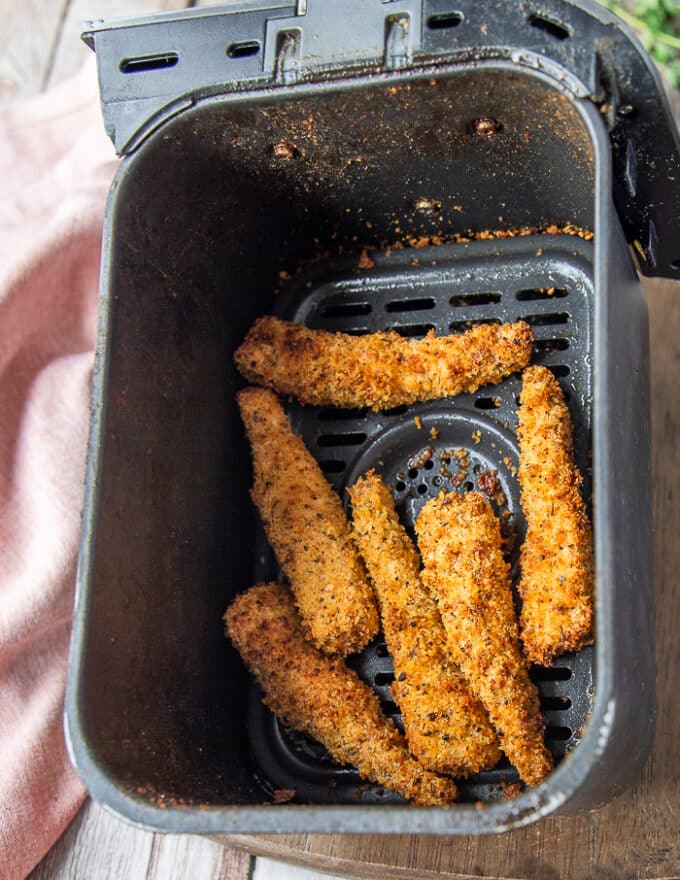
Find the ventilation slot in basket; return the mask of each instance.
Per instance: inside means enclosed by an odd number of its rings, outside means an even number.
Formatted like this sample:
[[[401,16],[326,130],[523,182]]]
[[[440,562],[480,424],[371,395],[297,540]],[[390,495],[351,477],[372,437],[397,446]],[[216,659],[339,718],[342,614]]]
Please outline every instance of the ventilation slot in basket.
[[[570,343],[568,339],[564,338],[550,338],[548,339],[539,339],[535,341],[534,349],[538,352],[542,352],[549,353],[557,351],[565,351],[570,347]]]
[[[349,318],[371,314],[372,308],[368,302],[336,302],[325,306],[321,309],[321,317],[326,318]]]
[[[548,681],[568,681],[572,676],[572,670],[567,667],[545,667],[533,666],[530,672],[530,678],[536,683]]]
[[[253,41],[245,41],[231,44],[227,50],[227,55],[231,58],[239,59],[240,58],[251,57],[258,54],[260,50],[260,43],[257,41],[251,40]]]
[[[119,68],[122,73],[127,74],[141,73],[172,68],[178,64],[179,56],[176,52],[168,52],[152,55],[123,59],[120,63]]]
[[[419,299],[413,299],[397,300],[387,303],[385,307],[387,312],[392,313],[400,313],[409,312],[432,309],[435,307],[435,300],[432,298],[421,298]]]
[[[563,298],[568,296],[569,292],[568,288],[561,288],[552,287],[548,288],[523,289],[517,292],[516,297],[518,301],[531,301],[557,299]]]
[[[318,445],[322,447],[335,447],[356,446],[362,444],[366,439],[366,433],[354,432],[352,433],[324,434],[319,436],[317,440]]]
[[[336,475],[344,472],[346,465],[345,461],[335,460],[326,460],[320,462],[321,470],[326,474],[331,474]]]
[[[427,20],[427,27],[432,30],[437,30],[450,29],[458,26],[463,22],[464,18],[463,14],[457,11],[451,11],[453,12],[432,15]]]
[[[465,294],[451,297],[449,301],[450,305],[457,308],[486,305],[491,304],[498,304],[501,300],[501,294],[496,292],[477,293]]]
[[[453,322],[449,326],[450,332],[455,333],[464,332],[471,329],[476,325],[481,324],[494,324],[498,325],[502,323],[501,319],[494,317],[482,317],[471,319]]]
[[[542,31],[559,41],[563,41],[567,39],[571,36],[571,32],[565,24],[538,14],[531,14],[528,19],[529,24],[534,28]]]
[[[427,335],[431,331],[436,329],[433,324],[418,324],[416,325],[399,325],[389,328],[406,338],[421,338]]]
[[[565,312],[551,312],[549,313],[542,313],[524,316],[524,320],[533,326],[546,326],[561,325],[569,323],[570,319],[570,315]]]

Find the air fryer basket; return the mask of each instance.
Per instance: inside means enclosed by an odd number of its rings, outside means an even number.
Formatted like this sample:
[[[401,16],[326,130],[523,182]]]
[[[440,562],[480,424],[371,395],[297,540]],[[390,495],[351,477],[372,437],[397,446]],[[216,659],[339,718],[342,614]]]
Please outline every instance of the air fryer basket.
[[[293,288],[279,295],[273,309],[280,317],[324,329],[355,333],[391,329],[415,338],[434,329],[438,335],[462,330],[476,322],[510,322],[522,318],[531,324],[537,337],[531,361],[549,366],[563,385],[575,425],[576,457],[590,495],[591,381],[592,244],[570,235],[534,235],[526,237],[419,248],[399,250],[388,257],[376,253],[374,269],[356,272],[356,257],[324,265],[322,278],[297,275]],[[492,501],[510,529],[514,578],[525,525],[519,501],[516,413],[522,378],[517,374],[497,386],[487,386],[478,393],[384,412],[289,406],[289,418],[341,496],[366,471],[375,467],[393,491],[400,517],[410,531],[424,503],[444,489],[479,490],[479,477],[494,470],[502,493],[500,505]],[[355,770],[337,767],[320,745],[281,724],[262,703],[260,691],[253,685],[249,705],[249,726],[254,755],[260,776],[275,788],[295,791],[295,801],[304,803],[403,802],[397,795],[361,782]],[[548,745],[558,763],[578,744],[593,704],[592,648],[562,656],[553,668],[534,667],[531,674],[539,689]],[[384,641],[381,637],[349,662],[378,693],[385,713],[402,722],[390,693],[393,669]],[[506,759],[496,768],[459,783],[462,801],[477,802],[503,798],[505,786],[520,780]],[[264,536],[254,580],[267,582],[281,576]],[[465,449],[464,468],[457,467],[454,452]]]
[[[648,61],[611,16],[591,3],[551,0],[536,11],[519,2],[474,2],[350,0],[340,19],[329,4],[311,0],[296,7],[258,2],[90,28],[88,38],[97,52],[105,123],[124,159],[108,200],[104,236],[100,325],[66,725],[72,756],[93,796],[135,821],[161,830],[202,832],[263,831],[482,833],[516,827],[551,812],[592,809],[622,790],[637,775],[650,747],[654,716],[646,309],[626,242],[627,235],[645,272],[677,274],[672,230],[679,224],[677,184],[658,197],[664,176],[678,175],[677,135],[661,122],[668,112]],[[553,670],[535,670],[557,769],[543,785],[510,801],[498,798],[515,771],[504,765],[463,785],[463,803],[451,809],[414,808],[331,765],[321,749],[287,730],[263,709],[236,652],[222,636],[221,613],[235,593],[278,573],[249,498],[250,459],[233,395],[241,384],[231,358],[255,317],[270,311],[315,326],[360,332],[386,326],[411,335],[462,328],[470,321],[527,319],[537,334],[534,360],[553,368],[569,398],[595,533],[597,630],[595,648],[561,658]],[[519,377],[474,395],[380,414],[288,407],[291,420],[340,492],[370,465],[380,468],[407,523],[446,477],[446,448],[469,449],[468,483],[474,486],[481,470],[496,469],[520,539],[523,526],[516,484],[515,408]],[[389,659],[379,641],[352,661],[392,713]],[[461,242],[461,233],[520,228],[525,236]],[[274,788],[296,789],[293,802],[271,806]],[[432,445],[432,466],[415,467],[411,457]],[[558,231],[592,228],[594,242]],[[653,118],[659,127],[655,144],[648,137]]]

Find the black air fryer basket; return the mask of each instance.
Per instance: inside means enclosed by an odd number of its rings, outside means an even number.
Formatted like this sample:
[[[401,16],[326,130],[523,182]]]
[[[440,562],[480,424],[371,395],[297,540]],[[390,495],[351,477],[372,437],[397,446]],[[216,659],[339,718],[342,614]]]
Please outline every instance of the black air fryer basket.
[[[93,796],[135,821],[160,830],[202,832],[385,832],[480,833],[517,827],[550,813],[593,809],[636,780],[650,747],[654,724],[648,343],[647,312],[631,254],[644,274],[680,278],[680,164],[678,138],[653,65],[618,19],[590,0],[458,0],[348,0],[244,3],[91,26],[84,38],[96,49],[105,125],[124,159],[110,193],[105,222],[99,341],[95,376],[86,500],[66,723],[72,756]],[[279,574],[248,495],[251,462],[234,400],[240,381],[231,357],[257,315],[271,313],[315,327],[359,333],[390,327],[410,337],[461,330],[478,321],[529,321],[537,335],[532,361],[547,365],[561,381],[574,419],[577,456],[594,522],[597,636],[594,647],[559,658],[553,669],[533,668],[557,770],[539,787],[509,801],[501,796],[517,774],[508,763],[461,784],[462,802],[449,809],[413,807],[333,763],[322,748],[282,725],[265,709],[236,652],[223,637],[221,615],[235,593]],[[287,406],[291,421],[340,493],[372,465],[380,468],[408,525],[446,480],[446,449],[468,449],[468,490],[483,470],[495,469],[522,538],[517,479],[516,411],[520,377],[469,395],[380,413]],[[381,639],[350,661],[394,716],[391,661]],[[292,802],[271,806],[275,789],[295,790]],[[521,229],[523,234],[505,237],[468,234]],[[430,461],[413,462],[428,444],[434,448]]]

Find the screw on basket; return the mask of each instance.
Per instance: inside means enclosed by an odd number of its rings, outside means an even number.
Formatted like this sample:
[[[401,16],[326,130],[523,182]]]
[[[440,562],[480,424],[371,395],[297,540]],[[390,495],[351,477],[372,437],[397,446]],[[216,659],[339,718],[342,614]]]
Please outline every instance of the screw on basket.
[[[273,156],[278,159],[285,161],[288,161],[299,157],[300,154],[298,149],[291,143],[282,141],[273,145],[272,150]]]
[[[435,199],[428,197],[419,197],[413,202],[413,207],[416,212],[424,214],[435,214],[441,212],[441,202]]]
[[[487,137],[491,137],[500,130],[501,126],[497,119],[490,117],[480,117],[472,121],[472,128],[474,133],[480,136]]]

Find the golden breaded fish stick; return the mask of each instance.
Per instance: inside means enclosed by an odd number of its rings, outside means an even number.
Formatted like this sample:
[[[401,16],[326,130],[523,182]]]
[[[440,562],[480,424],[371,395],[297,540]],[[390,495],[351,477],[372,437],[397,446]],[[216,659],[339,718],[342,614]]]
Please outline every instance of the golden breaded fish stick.
[[[528,364],[533,342],[533,331],[524,321],[506,325],[480,324],[464,333],[440,337],[431,332],[421,340],[406,339],[394,332],[380,332],[359,336],[310,329],[302,325],[267,316],[258,319],[235,354],[235,365],[246,379],[255,384],[272,388],[281,394],[294,396],[304,404],[351,408],[368,406],[376,410],[474,392],[485,383],[496,383]]]
[[[437,606],[421,584],[417,551],[398,518],[391,492],[374,471],[370,471],[349,490],[352,502],[354,536],[365,562],[378,599],[384,635],[394,662],[395,681],[390,689],[401,710],[409,749],[422,765],[430,770],[462,776],[493,767],[501,757],[498,741],[485,709],[472,694],[462,675],[448,655],[445,632]]]
[[[361,650],[379,631],[379,620],[374,594],[368,582],[363,564],[353,543],[349,526],[340,499],[326,480],[319,466],[298,436],[294,434],[280,403],[271,391],[255,388],[247,388],[238,393],[237,399],[252,449],[254,474],[252,498],[259,511],[269,541],[291,585],[307,635],[322,651],[344,655]]]
[[[519,637],[508,573],[509,567],[502,558],[500,526],[488,500],[477,492],[465,495],[443,494],[427,503],[416,522],[416,529],[424,565],[421,577],[437,602],[449,640],[449,648],[474,693],[483,703],[499,735],[504,752],[527,784],[537,786],[552,770],[552,759],[543,742],[544,723],[540,713],[538,694],[528,675],[528,665],[520,650]]]
[[[378,697],[342,660],[324,655],[305,640],[290,591],[281,585],[270,584],[256,586],[235,598],[225,615],[227,633],[263,691],[265,704],[288,725],[308,734],[323,744],[338,762],[356,767],[361,777],[383,786],[420,805],[437,805],[451,803],[458,794],[454,783],[425,770],[407,751],[406,742],[392,721],[381,714]]]
[[[518,590],[523,601],[520,626],[525,655],[533,662],[549,666],[560,653],[577,650],[592,642],[594,577],[592,530],[580,490],[582,478],[574,462],[571,418],[560,385],[549,369],[533,365],[524,371],[519,411],[520,468],[521,503],[527,522],[527,535],[520,554],[520,578]]]

